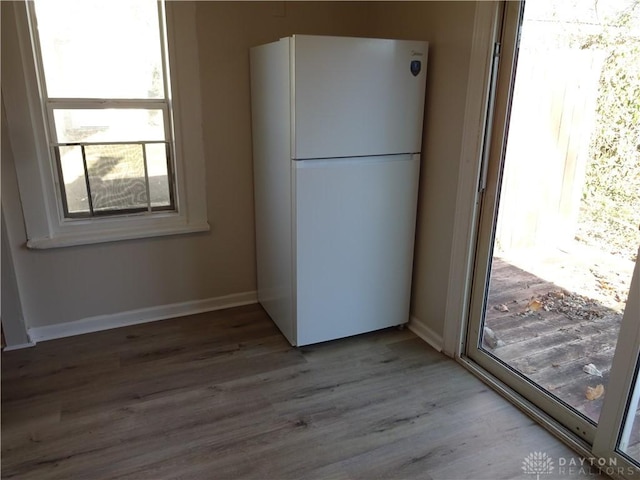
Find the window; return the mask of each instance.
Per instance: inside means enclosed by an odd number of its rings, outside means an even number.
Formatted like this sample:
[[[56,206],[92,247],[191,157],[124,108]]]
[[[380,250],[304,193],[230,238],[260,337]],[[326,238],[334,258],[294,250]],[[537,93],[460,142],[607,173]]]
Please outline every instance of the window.
[[[129,0],[113,6],[112,2],[77,0],[55,1],[37,0],[33,2],[39,55],[43,97],[51,149],[56,165],[60,199],[64,217],[69,218],[128,213],[174,210],[171,145],[171,110],[169,105],[163,43],[162,12],[155,0]]]
[[[105,0],[37,0],[15,4],[16,32],[19,55],[9,55],[9,80],[5,81],[7,69],[3,69],[3,91],[16,166],[30,248],[43,248],[208,230],[204,184],[204,163],[200,122],[199,85],[195,31],[195,6],[167,4],[153,0],[128,0],[124,3]],[[33,137],[34,147],[25,146],[25,135]]]

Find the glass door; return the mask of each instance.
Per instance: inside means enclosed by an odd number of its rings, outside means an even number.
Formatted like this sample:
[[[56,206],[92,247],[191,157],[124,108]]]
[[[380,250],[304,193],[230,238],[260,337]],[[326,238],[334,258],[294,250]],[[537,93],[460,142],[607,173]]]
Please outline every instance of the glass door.
[[[634,383],[629,396],[628,406],[623,425],[617,444],[617,450],[638,466],[640,466],[640,382],[638,378],[638,366],[640,364],[637,360],[634,375]]]
[[[592,451],[597,456],[605,459],[609,470],[604,473],[630,478],[640,478],[640,279],[640,262],[637,261],[626,308],[620,331],[620,337],[613,362],[608,394],[604,402]]]
[[[606,400],[612,401],[613,362],[640,242],[640,120],[640,6],[634,1],[570,2],[563,0],[543,0],[525,3],[506,1],[494,100],[489,153],[479,185],[482,193],[466,355],[587,441],[593,444]],[[629,438],[634,438],[634,427],[628,427]]]

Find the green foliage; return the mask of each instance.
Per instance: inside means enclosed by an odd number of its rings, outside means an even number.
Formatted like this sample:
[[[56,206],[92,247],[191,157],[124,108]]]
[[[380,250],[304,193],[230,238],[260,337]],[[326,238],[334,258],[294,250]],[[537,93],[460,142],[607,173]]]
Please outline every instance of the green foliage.
[[[640,33],[636,26],[640,24],[640,9],[637,1],[629,10],[623,13],[599,34],[588,38],[583,47],[605,50],[608,54],[601,73],[595,125],[589,150],[590,161],[587,169],[581,216],[581,239],[588,242],[607,245],[613,253],[620,253],[635,259],[640,239]]]

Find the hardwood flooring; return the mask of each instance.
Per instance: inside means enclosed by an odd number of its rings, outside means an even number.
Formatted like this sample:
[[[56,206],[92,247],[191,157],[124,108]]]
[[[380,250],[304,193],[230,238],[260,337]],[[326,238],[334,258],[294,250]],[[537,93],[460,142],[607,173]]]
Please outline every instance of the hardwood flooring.
[[[249,306],[46,342],[29,349],[2,353],[2,478],[37,479],[386,479],[500,479],[535,478],[523,471],[523,459],[533,452],[544,452],[552,459],[556,468],[543,478],[599,478],[593,472],[560,471],[558,459],[578,456],[452,360],[433,350],[410,332],[392,329],[297,349],[290,347],[258,304]]]

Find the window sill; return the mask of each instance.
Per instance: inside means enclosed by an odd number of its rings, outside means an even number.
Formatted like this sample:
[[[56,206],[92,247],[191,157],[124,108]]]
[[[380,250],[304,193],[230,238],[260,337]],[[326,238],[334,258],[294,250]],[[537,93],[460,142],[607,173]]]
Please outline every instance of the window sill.
[[[46,249],[66,247],[144,238],[203,232],[210,231],[210,225],[206,222],[200,223],[196,223],[185,225],[162,226],[130,228],[122,229],[117,228],[99,231],[87,232],[60,233],[50,237],[33,238],[28,240],[26,244],[27,248],[32,249]]]

